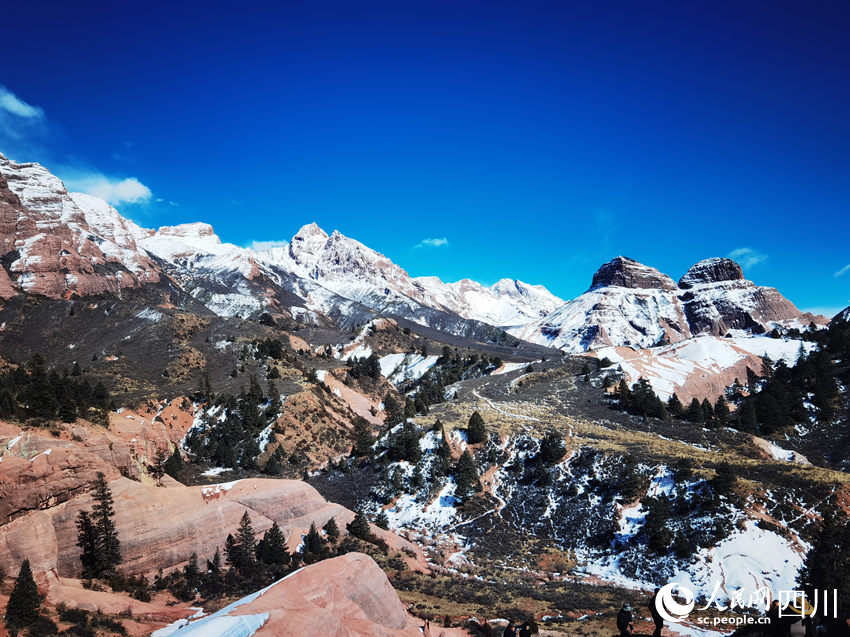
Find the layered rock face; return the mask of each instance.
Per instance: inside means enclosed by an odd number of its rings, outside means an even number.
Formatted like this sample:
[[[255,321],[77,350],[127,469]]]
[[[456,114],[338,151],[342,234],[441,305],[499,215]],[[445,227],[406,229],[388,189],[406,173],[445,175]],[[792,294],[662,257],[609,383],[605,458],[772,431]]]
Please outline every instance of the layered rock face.
[[[679,280],[679,287],[685,290],[680,296],[691,330],[696,334],[724,335],[731,330],[770,329],[773,325],[794,322],[800,327],[806,327],[809,322],[824,323],[823,317],[817,317],[801,312],[774,288],[757,286],[744,278],[741,266],[729,259],[714,258],[698,262]]]
[[[160,281],[160,272],[149,256],[135,246],[135,239],[141,229],[124,219],[104,203],[111,212],[100,210],[87,215],[59,180],[38,164],[17,164],[0,155],[0,253],[4,267],[0,279],[0,297],[7,298],[21,292],[55,298],[104,294],[120,295],[121,290]],[[98,228],[100,222],[106,229]]]
[[[245,629],[247,634],[275,636],[284,635],[320,635],[330,637],[397,637],[422,635],[419,624],[410,617],[384,574],[371,558],[359,553],[351,553],[311,565],[279,581],[256,594],[238,601],[210,616],[191,623],[180,629],[179,634],[188,637],[203,635],[221,634],[224,627],[232,628],[236,624]]]
[[[717,258],[701,261],[690,268],[677,285],[671,278],[652,268],[625,257],[617,257],[600,268],[594,276],[591,287],[587,292],[538,321],[509,331],[520,338],[575,353],[607,346],[645,348],[674,343],[702,334],[725,335],[731,330],[768,331],[778,326],[806,328],[810,322],[825,324],[826,318],[802,313],[774,288],[762,287],[744,279],[741,267],[732,260]]]
[[[314,488],[298,480],[250,479],[210,486],[187,487],[170,480],[166,488],[143,484],[121,476],[109,483],[115,502],[115,521],[122,549],[122,572],[152,576],[162,568],[166,571],[185,564],[194,552],[202,559],[211,559],[217,548],[223,551],[226,536],[235,531],[244,512],[248,511],[256,533],[263,533],[276,521],[284,532],[291,551],[297,547],[313,522],[320,528],[333,516],[343,530],[355,515],[340,505],[327,502]],[[92,508],[91,495],[85,494],[48,509],[32,511],[0,528],[0,564],[7,566],[18,564],[25,558],[30,559],[34,573],[55,573],[60,577],[75,577],[80,570],[75,520],[80,511]],[[392,533],[373,526],[372,531],[397,550],[405,549],[418,557],[410,563],[415,568],[424,561],[416,547]]]

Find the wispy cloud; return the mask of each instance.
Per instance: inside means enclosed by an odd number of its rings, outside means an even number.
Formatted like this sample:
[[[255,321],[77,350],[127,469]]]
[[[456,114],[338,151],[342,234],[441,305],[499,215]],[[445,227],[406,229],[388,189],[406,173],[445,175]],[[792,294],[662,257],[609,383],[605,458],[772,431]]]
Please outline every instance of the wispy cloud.
[[[764,262],[768,259],[768,256],[754,249],[747,247],[740,247],[731,251],[727,256],[729,258],[739,263],[743,268],[747,269]]]
[[[40,150],[42,138],[46,135],[47,130],[45,114],[41,108],[29,104],[17,96],[5,86],[0,85],[0,151],[8,155],[14,155],[14,159],[23,161],[31,148]]]
[[[43,119],[44,113],[42,109],[36,106],[32,106],[19,98],[4,86],[0,86],[0,110],[20,118],[29,119]]]
[[[64,181],[69,190],[82,192],[99,197],[113,205],[146,203],[152,199],[152,191],[136,177],[108,176],[83,161],[72,160],[56,161],[54,148],[49,147],[56,138],[56,127],[51,124],[42,108],[28,103],[0,84],[0,151],[21,162],[42,161]],[[128,148],[133,145],[125,141],[124,146]],[[168,202],[172,206],[177,206],[177,202]]]
[[[284,248],[288,246],[288,241],[251,241],[246,247],[258,252],[268,250],[274,248]]]
[[[840,277],[846,274],[846,273],[850,272],[850,264],[848,264],[843,267],[836,272],[832,275],[836,278]]]
[[[414,246],[413,245],[414,249],[429,248],[448,247],[449,243],[448,239],[445,236],[440,238],[426,238],[424,239]]]
[[[83,192],[103,199],[112,205],[144,203],[151,199],[152,191],[135,177],[123,178],[109,177],[97,172],[90,172],[70,175],[64,178],[66,185],[70,190]],[[178,205],[173,202],[169,202],[170,205]]]

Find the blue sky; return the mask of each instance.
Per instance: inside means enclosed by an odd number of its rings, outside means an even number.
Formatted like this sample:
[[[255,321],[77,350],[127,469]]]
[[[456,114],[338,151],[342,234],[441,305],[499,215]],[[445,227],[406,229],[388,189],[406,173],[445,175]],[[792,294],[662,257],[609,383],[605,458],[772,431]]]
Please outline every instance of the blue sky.
[[[17,160],[39,160],[76,187],[103,195],[142,225],[157,226],[200,220],[211,222],[223,240],[240,244],[287,239],[308,221],[338,230],[384,253],[415,275],[435,274],[448,281],[468,277],[489,283],[506,276],[543,284],[566,299],[585,291],[597,266],[620,253],[679,277],[693,262],[711,256],[737,255],[749,279],[777,287],[801,308],[840,309],[850,304],[850,46],[850,4],[842,2],[414,2],[281,2],[275,9],[249,3],[18,3],[4,9],[4,62],[0,82],[0,150]]]

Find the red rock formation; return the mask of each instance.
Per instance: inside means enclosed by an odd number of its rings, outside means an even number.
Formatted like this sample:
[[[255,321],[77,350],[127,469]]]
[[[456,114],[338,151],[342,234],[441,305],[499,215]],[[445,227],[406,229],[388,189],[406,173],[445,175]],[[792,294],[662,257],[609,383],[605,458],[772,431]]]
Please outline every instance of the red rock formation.
[[[4,269],[0,277],[0,297],[8,298],[18,291],[59,299],[75,294],[82,296],[106,293],[119,294],[121,290],[159,281],[160,271],[147,255],[136,248],[132,234],[145,232],[124,218],[103,202],[91,197],[101,207],[84,211],[59,180],[38,164],[17,164],[0,155],[0,254],[3,258]]]

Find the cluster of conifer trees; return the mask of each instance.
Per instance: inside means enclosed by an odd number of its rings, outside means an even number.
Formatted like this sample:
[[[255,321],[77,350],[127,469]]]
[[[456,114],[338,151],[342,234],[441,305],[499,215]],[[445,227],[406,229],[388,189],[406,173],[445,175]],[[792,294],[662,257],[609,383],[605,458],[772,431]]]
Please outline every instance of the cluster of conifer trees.
[[[200,390],[196,398],[207,403],[203,417],[206,427],[192,429],[186,440],[186,447],[197,459],[211,462],[219,466],[232,468],[257,469],[257,457],[261,452],[257,439],[260,433],[275,420],[282,407],[281,396],[274,382],[269,382],[265,393],[256,376],[251,374],[247,390],[243,387],[238,397],[225,393],[214,395],[207,389]]]
[[[66,369],[61,374],[54,369],[48,370],[43,356],[35,354],[26,365],[12,367],[0,373],[0,417],[37,422],[59,421],[72,422],[79,416],[100,423],[105,422],[110,404],[110,395],[101,381],[93,384],[82,372],[79,364],[75,364],[70,372]]]

